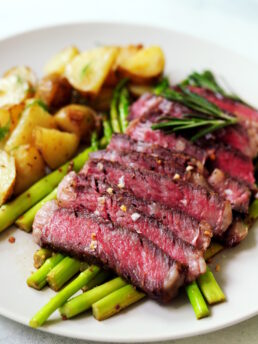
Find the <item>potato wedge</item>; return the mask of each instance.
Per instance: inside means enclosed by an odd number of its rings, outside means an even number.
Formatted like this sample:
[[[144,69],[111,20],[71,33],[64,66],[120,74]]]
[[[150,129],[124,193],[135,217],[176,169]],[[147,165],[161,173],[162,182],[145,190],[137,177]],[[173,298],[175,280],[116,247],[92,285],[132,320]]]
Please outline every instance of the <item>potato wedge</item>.
[[[152,93],[154,88],[148,85],[139,85],[131,84],[133,85],[129,85],[129,90],[132,95],[136,97],[139,97],[145,93]]]
[[[59,128],[64,131],[76,134],[82,141],[86,142],[90,142],[91,133],[95,129],[96,123],[96,114],[94,110],[89,107],[75,104],[71,104],[61,109],[56,113],[54,117]]]
[[[15,183],[16,176],[15,159],[6,152],[4,150],[0,150],[0,206],[5,203],[12,194]]]
[[[31,88],[29,83],[25,80],[16,75],[10,75],[8,76],[0,79],[0,108],[5,106],[8,105],[19,104],[21,103],[31,96]]]
[[[38,127],[33,130],[35,145],[39,150],[48,166],[52,169],[54,169],[58,167],[73,157],[78,147],[79,143],[79,138],[76,134],[72,133],[68,133],[53,129],[49,129]]]
[[[70,103],[71,98],[72,94],[72,88],[67,79],[57,74],[52,74],[44,77],[39,83],[37,90],[36,97],[44,102],[48,107],[50,112],[54,112],[64,106]]]
[[[28,82],[31,88],[35,90],[35,89],[37,85],[37,79],[36,75],[29,67],[23,66],[17,66],[10,69],[4,73],[4,77],[8,77],[12,75],[17,77],[20,81],[22,80]],[[29,90],[32,92],[33,94],[33,90]]]
[[[79,50],[74,46],[70,46],[62,50],[51,58],[47,63],[44,68],[44,74],[46,75],[55,73],[58,74],[63,74],[68,63],[70,63],[74,58],[76,56],[79,54]]]
[[[0,149],[4,148],[5,144],[14,128],[15,128],[18,122],[22,112],[24,108],[24,103],[20,104],[10,106],[6,106],[0,109]]]
[[[11,153],[15,159],[16,171],[16,180],[14,188],[14,194],[17,195],[21,193],[27,189],[33,184],[40,179],[45,175],[45,164],[43,159],[37,148],[31,145],[22,145],[14,149]]]
[[[49,115],[39,104],[35,103],[26,107],[22,114],[19,122],[7,141],[5,147],[6,150],[9,151],[21,145],[26,144],[30,144],[33,142],[32,135],[32,130],[37,126],[41,126],[47,128],[56,128],[55,119],[50,115]]]
[[[123,57],[118,63],[117,69],[125,76],[129,77],[131,79],[136,81],[140,81],[149,80],[157,77],[163,73],[165,64],[165,59],[164,54],[161,48],[157,46],[150,47],[141,49],[127,57]]]
[[[75,57],[70,64],[67,65],[66,69],[65,74],[68,80],[73,87],[84,93],[88,93],[97,94],[100,90],[112,67],[119,51],[117,47],[101,47],[84,52]]]

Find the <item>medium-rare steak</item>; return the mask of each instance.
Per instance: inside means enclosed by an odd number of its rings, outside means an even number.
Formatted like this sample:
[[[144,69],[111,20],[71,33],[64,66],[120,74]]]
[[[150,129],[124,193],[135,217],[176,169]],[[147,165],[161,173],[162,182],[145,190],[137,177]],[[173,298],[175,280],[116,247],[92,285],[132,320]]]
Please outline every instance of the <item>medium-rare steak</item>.
[[[138,215],[136,214],[139,212],[155,219],[159,221],[177,236],[198,249],[204,250],[209,246],[212,235],[212,230],[209,224],[205,221],[198,222],[197,220],[178,210],[169,208],[157,202],[146,201],[141,198],[138,198],[115,185],[106,184],[96,179],[89,177],[89,180],[80,175],[78,175],[74,172],[70,172],[63,180],[58,187],[58,203],[63,207],[75,207],[87,206],[86,201],[88,198],[87,191],[90,185],[100,196],[104,196],[108,198],[112,197],[116,200],[121,201],[126,208],[132,208],[135,215],[131,217],[137,220]]]
[[[174,180],[166,176],[150,171],[144,170],[142,171],[124,167],[119,164],[103,160],[97,161],[92,160],[85,165],[81,173],[94,176],[110,184],[114,184],[131,192],[137,197],[162,203],[169,207],[179,209],[194,217],[199,221],[204,220],[208,222],[213,228],[214,234],[221,235],[226,229],[232,221],[232,214],[230,202],[224,200],[215,193],[209,193],[204,187],[187,182],[181,181],[180,179]]]
[[[43,206],[36,215],[33,226],[33,235],[36,242],[42,246],[47,246],[59,251],[74,255],[82,259],[92,259],[116,271],[117,274],[125,278],[136,286],[142,289],[152,297],[164,301],[168,301],[176,295],[179,288],[184,281],[184,274],[179,264],[170,258],[156,246],[137,233],[130,231],[126,229],[113,226],[111,222],[102,219],[86,211],[77,211],[59,208],[55,201],[50,201]]]
[[[167,134],[160,130],[152,130],[152,122],[147,119],[144,116],[131,122],[127,129],[126,133],[133,139],[136,140],[148,142],[154,144],[159,145],[170,150],[186,154],[197,159],[203,164],[205,163],[207,155],[206,151],[200,147],[193,144],[181,136],[178,136],[172,133]]]
[[[202,273],[206,272],[206,265],[203,257],[203,253],[179,238],[167,227],[163,226],[163,224],[139,211],[133,204],[125,203],[123,195],[104,195],[95,190],[90,185],[81,192],[74,190],[76,201],[71,201],[68,205],[72,208],[84,207],[89,211],[94,213],[104,219],[109,220],[115,225],[137,232],[148,239],[159,247],[173,259],[179,262],[189,269],[188,277],[188,281],[192,281]],[[67,197],[66,202],[62,202],[62,198],[60,200],[61,205],[67,204]],[[59,189],[59,196],[65,193],[60,190]],[[69,193],[73,192],[70,187]]]
[[[232,247],[237,245],[242,241],[245,239],[248,234],[248,224],[244,223],[245,222],[237,217],[236,217],[228,229],[224,234],[221,240],[225,246]]]
[[[156,144],[148,143],[150,142],[138,141],[134,140],[127,135],[123,134],[113,134],[110,142],[106,150],[112,151],[116,151],[128,153],[136,152],[141,153],[145,153],[153,156],[158,159],[169,160],[173,160],[177,164],[185,168],[187,168],[189,165],[194,167],[199,173],[203,173],[203,166],[200,161],[186,154],[173,151],[162,147]]]
[[[240,212],[248,213],[249,201],[250,201],[251,193],[248,187],[244,184],[239,182],[235,179],[227,177],[221,170],[215,169],[209,177],[208,181],[215,191],[217,192],[230,202],[233,209]]]
[[[226,173],[230,176],[240,181],[245,183],[252,188],[255,182],[254,175],[254,167],[251,159],[240,152],[230,147],[219,144],[216,145],[212,144],[208,144],[207,150],[209,151],[210,161],[212,168],[218,168]]]

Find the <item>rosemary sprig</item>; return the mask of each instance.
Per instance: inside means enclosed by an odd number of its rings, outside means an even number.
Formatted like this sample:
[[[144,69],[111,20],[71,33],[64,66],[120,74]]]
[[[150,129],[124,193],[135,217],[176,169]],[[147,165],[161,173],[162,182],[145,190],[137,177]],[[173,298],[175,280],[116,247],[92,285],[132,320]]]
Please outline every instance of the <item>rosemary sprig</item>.
[[[211,71],[207,70],[206,70],[202,73],[194,72],[188,76],[188,78],[184,80],[181,84],[182,86],[186,86],[190,85],[205,88],[212,91],[212,92],[221,94],[221,95],[234,101],[240,102],[251,107],[253,107],[238,96],[239,95],[229,93],[224,90],[218,83],[214,75]]]
[[[179,92],[169,87],[167,79],[165,79],[155,88],[154,93],[162,96],[170,100],[181,103],[188,108],[194,111],[193,113],[187,113],[182,116],[182,118],[161,118],[159,123],[155,123],[151,128],[155,130],[160,129],[166,131],[167,133],[183,131],[185,132],[191,130],[196,132],[191,136],[191,140],[194,141],[207,134],[224,127],[238,123],[237,122],[237,118],[233,117],[219,109],[215,104],[213,104],[204,98],[192,92],[183,85],[179,85]]]

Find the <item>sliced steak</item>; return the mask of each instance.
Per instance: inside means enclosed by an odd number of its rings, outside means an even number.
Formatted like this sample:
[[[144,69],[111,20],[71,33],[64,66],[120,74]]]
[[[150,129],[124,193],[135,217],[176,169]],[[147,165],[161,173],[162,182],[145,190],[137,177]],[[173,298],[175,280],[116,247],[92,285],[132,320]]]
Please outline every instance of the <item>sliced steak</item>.
[[[183,113],[188,113],[189,109],[178,103],[173,102],[166,99],[160,96],[158,96],[151,94],[147,93],[143,95],[137,100],[133,103],[130,109],[129,118],[131,120],[133,120],[147,114],[155,113],[155,114],[174,117],[181,118]]]
[[[205,188],[191,183],[178,180],[172,180],[168,177],[157,173],[145,170],[143,171],[126,168],[118,164],[103,160],[97,161],[91,161],[85,165],[81,173],[94,176],[110,184],[114,184],[126,189],[133,193],[136,197],[140,197],[146,200],[150,200],[162,203],[169,207],[176,208],[185,212],[189,215],[195,217],[198,221],[205,220],[212,226],[216,235],[223,233],[232,221],[232,213],[230,203],[224,200],[215,193],[209,193]]]
[[[211,143],[208,149],[212,168],[218,168],[226,173],[230,176],[242,182],[246,183],[249,187],[253,187],[255,181],[254,174],[254,167],[251,159],[240,152],[230,147],[225,146],[221,144],[215,145]]]
[[[212,235],[212,230],[209,224],[205,221],[198,222],[197,220],[178,210],[173,209],[173,210],[159,203],[144,200],[136,197],[131,193],[119,188],[115,185],[106,184],[96,179],[92,178],[86,179],[82,175],[78,175],[74,172],[70,172],[63,180],[58,187],[58,203],[63,207],[76,207],[87,206],[86,201],[88,197],[87,192],[89,186],[101,195],[108,198],[112,197],[125,205],[126,209],[132,209],[133,214],[132,219],[137,220],[138,212],[150,217],[154,218],[159,221],[173,233],[180,238],[200,250],[204,250],[209,246]]]
[[[231,225],[228,229],[224,234],[221,240],[225,246],[229,247],[233,247],[237,245],[242,241],[245,239],[248,234],[248,225],[238,218],[237,218],[235,219],[234,219]]]
[[[164,148],[174,151],[186,154],[197,159],[203,164],[204,164],[206,160],[207,154],[205,150],[191,143],[191,142],[180,136],[176,136],[175,134],[167,134],[159,130],[152,130],[152,122],[147,119],[146,120],[144,116],[139,119],[132,121],[128,127],[126,132],[132,139],[136,140],[143,141],[162,146]]]
[[[209,177],[208,180],[209,184],[213,187],[213,189],[231,203],[232,209],[244,213],[248,213],[248,209],[251,195],[249,188],[244,184],[240,182],[233,178],[228,177],[225,173],[218,169],[215,169]]]
[[[164,301],[168,301],[176,295],[184,280],[184,274],[181,269],[180,265],[170,258],[156,246],[138,234],[123,228],[113,226],[111,222],[102,219],[86,211],[77,211],[59,208],[55,201],[50,201],[43,206],[36,215],[33,226],[33,235],[36,242],[42,246],[46,246],[78,257],[82,259],[97,261],[112,269],[119,275],[125,278],[136,286],[142,289],[152,297]]]
[[[110,151],[116,151],[126,153],[130,153],[135,152],[148,154],[158,159],[169,160],[173,160],[177,164],[185,168],[187,168],[189,165],[194,167],[199,173],[203,173],[203,166],[200,161],[186,154],[172,151],[168,149],[162,147],[156,144],[148,143],[150,142],[138,141],[134,140],[127,135],[123,134],[113,134],[112,138],[107,148]]]

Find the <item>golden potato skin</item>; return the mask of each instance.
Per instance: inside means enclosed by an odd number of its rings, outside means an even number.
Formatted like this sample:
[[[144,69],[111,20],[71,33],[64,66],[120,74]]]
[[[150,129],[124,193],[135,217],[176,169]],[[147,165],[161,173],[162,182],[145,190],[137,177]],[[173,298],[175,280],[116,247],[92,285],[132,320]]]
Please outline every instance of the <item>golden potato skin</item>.
[[[54,118],[39,105],[37,103],[33,103],[25,108],[18,123],[8,139],[4,148],[8,151],[12,151],[11,150],[24,144],[32,144],[32,131],[34,127],[39,126],[50,128],[56,128],[56,124]]]
[[[90,142],[91,132],[95,129],[96,125],[96,114],[94,110],[89,107],[75,104],[71,104],[61,109],[56,113],[54,117],[58,126],[61,130],[76,134],[82,141],[86,142]]]
[[[62,107],[70,103],[71,98],[72,94],[72,88],[66,78],[60,75],[56,74],[51,74],[44,77],[39,83],[36,94],[36,98],[42,100],[47,106],[50,112],[53,113]]]
[[[27,144],[26,145],[22,145],[18,147],[11,152],[12,156],[15,158],[16,172],[16,180],[14,188],[14,194],[17,195],[21,193],[27,189],[33,184],[40,179],[45,175],[45,164],[43,159],[36,147],[31,145]]]
[[[33,131],[35,145],[39,150],[43,157],[46,163],[51,169],[55,169],[66,162],[73,157],[77,150],[79,143],[79,138],[76,134],[72,133],[62,132],[58,130],[54,129],[49,129],[40,127],[36,127]]]
[[[13,157],[3,150],[0,150],[0,206],[5,203],[12,194],[15,183],[16,175],[15,161]]]

